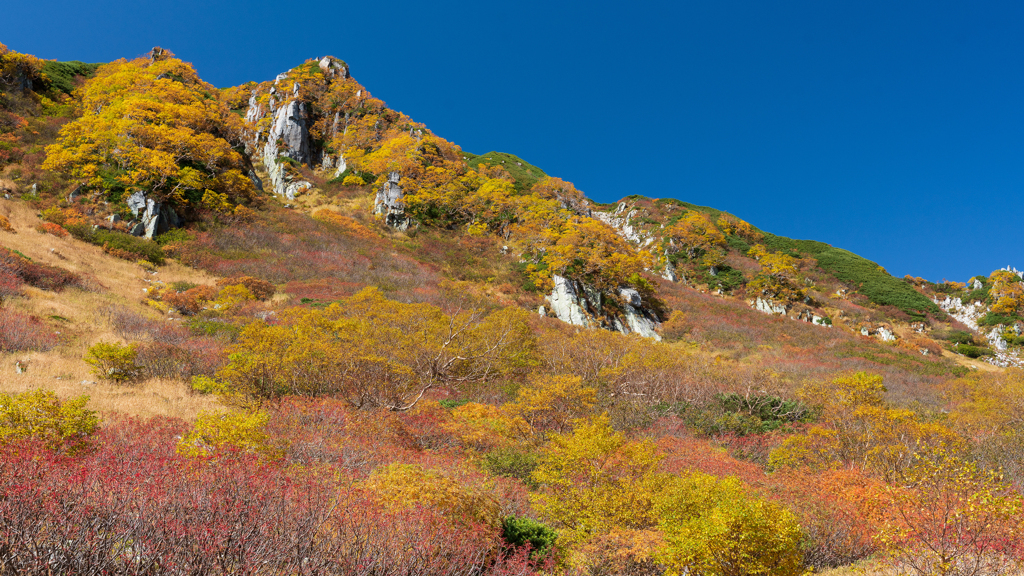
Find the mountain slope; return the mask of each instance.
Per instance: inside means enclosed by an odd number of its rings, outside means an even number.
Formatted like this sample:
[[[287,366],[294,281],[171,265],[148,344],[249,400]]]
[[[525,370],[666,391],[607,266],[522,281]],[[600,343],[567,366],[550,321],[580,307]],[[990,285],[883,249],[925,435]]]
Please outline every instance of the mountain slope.
[[[252,526],[259,543],[238,545],[287,571],[352,571],[382,561],[405,572],[462,569],[481,574],[702,572],[676,536],[691,532],[696,546],[745,545],[743,573],[772,560],[772,574],[796,574],[874,559],[899,567],[907,550],[884,538],[914,511],[940,509],[1001,535],[994,547],[970,549],[977,558],[1013,559],[1017,516],[1024,430],[1015,414],[1024,403],[1019,373],[976,358],[1004,364],[1020,345],[1024,282],[1011,270],[973,279],[969,285],[894,278],[875,263],[825,243],[777,237],[726,212],[673,199],[631,195],[614,204],[594,203],[572,184],[507,153],[470,154],[370,94],[337,57],[314,58],[270,80],[217,90],[167,50],[100,66],[49,63],[3,50],[0,103],[0,182],[8,197],[0,200],[0,280],[0,392],[53,391],[48,403],[72,415],[73,397],[86,393],[103,426],[56,440],[0,419],[0,465],[14,471],[47,469],[26,487],[66,477],[74,490],[16,491],[21,533],[46,538],[29,520],[60,509],[74,512],[61,522],[91,536],[161,544],[155,566],[171,566],[185,549],[205,563],[219,544],[202,539],[229,526]],[[196,532],[160,530],[168,516],[195,513]],[[928,533],[905,531],[919,557],[928,559]],[[694,528],[693,519],[724,519],[712,536]],[[521,546],[527,541],[554,553],[548,564]],[[101,510],[110,523],[96,529],[83,510]],[[359,551],[337,534],[367,536]],[[947,510],[966,492],[971,510]],[[286,541],[310,543],[292,559]],[[125,560],[121,553],[102,558],[108,569]],[[0,395],[3,407],[34,401]],[[90,540],[61,538],[55,545],[73,547]],[[147,510],[132,524],[123,511]],[[203,481],[184,490],[178,479]],[[68,493],[90,506],[71,506]]]

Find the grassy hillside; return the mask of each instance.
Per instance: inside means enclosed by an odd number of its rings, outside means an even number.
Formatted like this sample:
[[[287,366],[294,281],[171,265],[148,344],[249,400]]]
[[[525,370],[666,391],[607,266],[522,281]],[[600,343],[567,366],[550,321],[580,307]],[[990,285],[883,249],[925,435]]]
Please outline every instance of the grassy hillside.
[[[883,306],[893,306],[913,317],[923,319],[928,314],[943,315],[940,309],[928,298],[916,290],[904,280],[893,277],[877,264],[846,250],[836,248],[821,242],[806,240],[795,240],[766,233],[765,244],[774,250],[813,257],[821,269],[829,273],[839,280],[852,285],[854,289],[868,297],[871,302]]]
[[[514,179],[518,190],[527,190],[540,180],[548,175],[541,169],[512,154],[500,152],[491,152],[479,155],[473,155],[469,153],[463,152],[468,166],[475,169],[482,164],[500,166],[509,172]]]

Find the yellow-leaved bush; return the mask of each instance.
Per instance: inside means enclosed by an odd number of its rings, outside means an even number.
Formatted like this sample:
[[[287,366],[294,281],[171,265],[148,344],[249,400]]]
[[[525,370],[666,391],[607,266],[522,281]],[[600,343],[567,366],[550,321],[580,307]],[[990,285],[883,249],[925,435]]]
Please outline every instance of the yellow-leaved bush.
[[[114,342],[100,342],[88,348],[84,360],[93,367],[93,373],[98,377],[116,382],[129,382],[139,379],[143,374],[143,369],[136,364],[138,353],[136,344],[122,344]]]
[[[237,411],[204,411],[199,414],[193,428],[182,437],[177,446],[177,451],[181,454],[192,457],[204,457],[234,453],[243,454],[253,454],[272,459],[280,457],[282,453],[282,446],[269,435],[266,429],[269,418],[267,413],[260,411],[251,412]]]
[[[691,574],[733,576],[752,574],[791,576],[802,573],[802,533],[794,515],[780,506],[755,495],[737,478],[719,479],[696,471],[677,476],[658,471],[662,456],[651,441],[632,441],[611,428],[609,418],[605,415],[579,422],[571,433],[554,435],[541,453],[540,462],[531,476],[539,489],[530,496],[537,513],[560,529],[559,541],[569,565],[581,570],[589,566],[613,566],[623,572],[662,567],[674,575]]]
[[[69,452],[77,452],[86,447],[91,436],[99,425],[99,419],[96,413],[85,408],[88,401],[88,396],[65,400],[60,399],[51,391],[37,389],[13,395],[0,394],[0,445],[21,439],[34,438],[43,441],[50,449],[63,449]]]
[[[801,542],[803,537],[798,522],[793,514],[779,505],[750,494],[738,478],[721,479],[694,471],[688,476],[669,478],[653,499],[657,524],[665,539],[666,545],[655,553],[655,557],[668,568],[667,575],[699,574],[703,576],[751,576],[755,575],[794,576],[803,573]]]
[[[606,532],[614,527],[642,528],[654,525],[652,499],[665,479],[655,473],[661,458],[652,442],[632,442],[611,428],[608,417],[603,415],[588,421],[578,422],[576,428],[567,434],[555,434],[542,451],[540,461],[532,476],[541,489],[530,497],[537,512],[564,529],[561,537],[565,544],[577,543],[596,533]]]
[[[886,390],[881,375],[859,372],[808,385],[798,391],[799,398],[820,413],[820,422],[810,427],[806,432],[792,436],[771,452],[768,464],[773,467],[806,467],[819,470],[851,464],[873,470],[887,480],[895,479],[913,461],[912,454],[928,447],[958,446],[963,440],[952,430],[940,423],[923,420],[913,411],[888,405],[883,396]]]
[[[501,522],[499,501],[483,487],[435,470],[431,470],[415,464],[401,464],[395,463],[376,469],[365,482],[366,487],[383,502],[395,508],[409,508],[420,506],[437,511],[456,523],[472,521],[496,528]]]
[[[565,432],[571,429],[577,420],[590,415],[596,403],[596,390],[583,384],[582,377],[570,375],[547,375],[533,378],[528,384],[520,388],[515,399],[501,407],[511,428],[523,436],[549,432]]]

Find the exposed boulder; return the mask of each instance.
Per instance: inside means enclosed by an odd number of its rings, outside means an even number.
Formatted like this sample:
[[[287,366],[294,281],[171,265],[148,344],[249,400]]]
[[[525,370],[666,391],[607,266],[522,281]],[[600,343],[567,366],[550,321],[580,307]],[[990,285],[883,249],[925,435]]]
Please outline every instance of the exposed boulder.
[[[182,226],[183,222],[170,205],[166,203],[161,203],[147,198],[140,190],[129,197],[128,202],[129,208],[135,218],[135,223],[130,226],[130,234],[137,236],[143,236],[151,240],[157,235]],[[111,219],[111,224],[115,223]]]
[[[868,325],[862,325],[860,329],[860,335],[867,337],[873,336],[885,342],[893,342],[897,340],[897,337],[890,327],[883,325],[875,327]]]
[[[662,274],[662,278],[672,282],[678,282],[680,278],[675,267],[666,257],[664,268]]]
[[[987,335],[987,339],[991,346],[998,351],[1006,351],[1008,347],[1006,340],[1002,337],[1002,324],[993,328]]]
[[[636,289],[620,289],[620,296],[624,302],[623,307],[628,332],[620,325],[616,327],[619,331],[625,333],[635,333],[644,337],[660,341],[661,337],[655,330],[658,324],[655,316],[643,307],[642,298]]]
[[[67,198],[68,202],[74,202],[78,198],[83,196],[85,192],[85,185],[79,184],[68,194]]]
[[[348,66],[345,63],[330,56],[326,56],[319,60],[318,64],[320,68],[326,76],[334,78],[335,77],[342,79],[347,78],[349,74]]]
[[[787,315],[789,309],[787,306],[759,296],[754,301],[750,303],[751,307],[761,312],[768,314],[783,315]]]
[[[399,184],[400,176],[399,172],[391,172],[384,184],[377,193],[375,200],[374,213],[382,216],[387,225],[400,230],[408,229],[412,221],[405,213],[405,206],[402,200],[404,196],[403,190]]]

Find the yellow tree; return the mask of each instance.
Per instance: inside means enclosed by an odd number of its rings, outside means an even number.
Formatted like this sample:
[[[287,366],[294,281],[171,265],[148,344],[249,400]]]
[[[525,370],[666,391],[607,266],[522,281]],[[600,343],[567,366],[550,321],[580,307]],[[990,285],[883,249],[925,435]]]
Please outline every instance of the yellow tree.
[[[767,296],[774,299],[790,302],[803,299],[805,291],[796,285],[799,272],[797,259],[787,254],[776,252],[768,252],[763,245],[756,245],[749,250],[748,255],[758,261],[761,267],[759,274],[748,284],[748,290],[752,290],[756,294]]]
[[[645,290],[650,288],[639,275],[653,264],[653,257],[646,251],[636,249],[606,224],[590,217],[578,217],[568,221],[558,233],[552,244],[543,253],[548,272],[580,280],[600,290],[607,290],[630,284]]]
[[[515,400],[503,406],[502,410],[513,424],[520,424],[521,433],[534,434],[540,432],[566,432],[579,419],[590,415],[596,402],[596,393],[594,389],[583,385],[581,377],[561,375],[559,376],[542,376],[535,378],[527,385],[520,389]]]
[[[989,278],[991,283],[990,294],[994,302],[991,308],[992,312],[1010,315],[1016,315],[1020,313],[1024,302],[1024,283],[1015,273],[1004,270],[996,270]]]
[[[224,136],[230,133],[240,133],[240,119],[230,113],[226,105],[214,97],[214,88],[200,79],[193,68],[167,52],[154,49],[153,57],[129,61],[121,60],[100,67],[95,76],[80,89],[82,116],[61,128],[57,143],[48,147],[44,168],[62,172],[94,188],[106,190],[114,200],[120,200],[121,194],[141,190],[160,201],[170,200],[180,205],[200,204],[207,190],[224,195],[234,203],[247,202],[255,196],[254,184],[245,176],[247,162]]]
[[[672,248],[676,250],[681,249],[685,251],[688,259],[693,259],[705,252],[718,248],[723,248],[727,245],[725,236],[715,225],[710,216],[703,212],[690,210],[686,212],[680,220],[674,224],[667,230],[666,234],[678,247]]]

